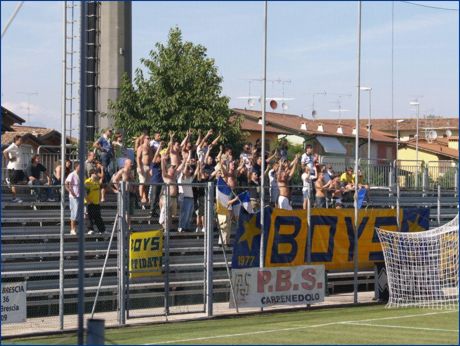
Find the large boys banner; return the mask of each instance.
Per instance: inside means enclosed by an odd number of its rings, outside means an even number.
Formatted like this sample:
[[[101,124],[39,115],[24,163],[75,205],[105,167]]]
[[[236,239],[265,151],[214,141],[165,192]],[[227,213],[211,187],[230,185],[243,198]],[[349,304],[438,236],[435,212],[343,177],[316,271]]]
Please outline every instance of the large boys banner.
[[[163,230],[153,230],[151,231],[145,231],[135,232],[130,234],[130,242],[129,265],[130,278],[136,278],[154,276],[160,276],[162,273],[163,239]]]
[[[327,271],[353,270],[354,228],[354,209],[312,209],[310,222],[311,232],[311,263],[307,262],[307,238],[308,234],[307,219],[307,214],[305,210],[297,210],[291,211],[266,207],[265,212],[264,255],[264,267],[274,267],[297,266],[308,264],[324,264]],[[358,263],[361,270],[370,269],[374,267],[375,262],[383,261],[383,254],[375,228],[380,227],[389,230],[397,231],[396,209],[368,209],[359,211],[358,226]],[[232,264],[232,269],[258,267],[259,261],[261,232],[260,213],[254,214],[248,214],[242,209],[240,213],[239,223],[234,245]],[[429,208],[408,208],[400,210],[401,232],[410,232],[423,231],[429,229]]]

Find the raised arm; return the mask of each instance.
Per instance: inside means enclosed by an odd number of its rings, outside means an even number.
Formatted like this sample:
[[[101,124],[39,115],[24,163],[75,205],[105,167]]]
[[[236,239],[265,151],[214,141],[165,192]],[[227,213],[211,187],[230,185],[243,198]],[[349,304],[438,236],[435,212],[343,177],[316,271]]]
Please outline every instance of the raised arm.
[[[155,162],[158,157],[159,156],[163,146],[163,142],[160,142],[160,143],[157,148],[155,152],[154,156],[152,160],[152,162]]]
[[[299,156],[297,153],[294,159],[294,163],[289,173],[289,179],[291,179],[294,174],[298,164]]]
[[[218,136],[215,138],[211,144],[213,146],[217,145],[217,144],[220,139],[222,135],[221,136],[221,132],[219,132]]]
[[[181,143],[180,146],[182,150],[185,147],[189,140],[191,134],[191,130],[190,128],[187,132],[186,136],[185,137]]]

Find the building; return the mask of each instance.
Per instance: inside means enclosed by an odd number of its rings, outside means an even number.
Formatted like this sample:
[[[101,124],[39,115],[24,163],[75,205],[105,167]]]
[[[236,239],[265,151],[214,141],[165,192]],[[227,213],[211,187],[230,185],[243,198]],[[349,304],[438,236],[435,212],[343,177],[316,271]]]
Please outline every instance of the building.
[[[342,158],[347,157],[354,157],[355,147],[355,134],[354,127],[341,122],[308,120],[296,115],[283,113],[266,112],[266,128],[270,130],[270,135],[267,134],[267,146],[272,148],[275,133],[278,133],[278,137],[285,136],[292,144],[304,144],[308,143],[312,145],[315,152],[324,157],[338,157]],[[372,130],[371,137],[371,159],[388,160],[394,160],[396,157],[396,147],[394,139],[382,132],[377,130]],[[261,112],[252,110],[240,109],[233,109],[234,114],[243,117],[242,130],[250,132],[250,138],[260,138],[260,132]],[[368,133],[366,128],[360,128],[359,135],[359,156],[364,159],[367,158],[368,145]],[[249,124],[252,126],[245,128]]]
[[[393,137],[396,137],[396,119],[403,119],[404,121],[399,124],[400,141],[407,141],[415,137],[416,133],[416,118],[411,118],[399,117],[394,120],[386,118],[384,119],[371,119],[371,126],[373,130],[377,130],[385,133]],[[435,130],[437,132],[438,138],[445,138],[449,137],[447,131],[450,130],[450,137],[456,137],[458,142],[459,119],[454,117],[448,118],[429,118],[419,119],[419,131],[420,139],[425,138],[426,134],[431,130]],[[344,119],[340,122],[349,126],[354,126],[355,120],[353,119]],[[368,123],[368,119],[363,117],[360,121],[361,126],[366,127]],[[327,122],[334,122],[334,120],[326,119],[318,120],[318,121]]]

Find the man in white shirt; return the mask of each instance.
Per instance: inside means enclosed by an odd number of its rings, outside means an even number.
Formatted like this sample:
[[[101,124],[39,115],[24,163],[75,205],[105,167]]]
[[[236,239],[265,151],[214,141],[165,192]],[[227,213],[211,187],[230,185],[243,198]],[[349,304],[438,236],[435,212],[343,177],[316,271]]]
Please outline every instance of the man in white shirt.
[[[78,198],[80,193],[79,188],[79,174],[80,166],[77,161],[74,165],[74,169],[67,177],[65,181],[65,187],[69,194],[69,205],[71,213],[70,218],[71,227],[70,234],[75,235],[77,234],[76,225],[77,227],[78,213]]]
[[[314,156],[312,148],[313,147],[309,144],[307,144],[304,152],[301,157],[301,161],[302,169],[304,169],[306,165],[307,166],[311,169],[313,168],[314,160]]]
[[[16,193],[16,189],[14,185],[25,180],[25,176],[23,170],[23,164],[21,154],[21,150],[22,138],[20,135],[16,135],[13,140],[13,143],[9,146],[3,151],[3,155],[6,161],[7,161],[8,177],[6,180],[9,185],[12,184],[11,189],[13,197],[12,201],[18,203],[22,203],[21,199],[17,198]]]

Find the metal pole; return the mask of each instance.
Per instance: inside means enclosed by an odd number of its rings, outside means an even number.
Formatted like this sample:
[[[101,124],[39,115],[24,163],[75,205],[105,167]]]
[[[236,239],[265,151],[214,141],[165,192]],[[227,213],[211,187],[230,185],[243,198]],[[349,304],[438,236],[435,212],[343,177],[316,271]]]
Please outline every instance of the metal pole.
[[[268,1],[264,1],[264,39],[263,62],[263,74],[262,117],[262,125],[261,142],[262,140],[261,151],[262,162],[261,165],[261,188],[260,199],[261,197],[260,206],[261,206],[260,213],[261,234],[260,243],[260,250],[259,267],[262,268],[264,267],[264,234],[265,224],[264,220],[265,212],[265,155],[265,136],[266,114],[266,94],[267,72],[267,38],[268,20],[267,22],[268,14]]]
[[[87,320],[87,345],[104,345],[105,343],[105,320],[101,319],[94,319],[92,318]]]
[[[61,164],[60,187],[60,244],[59,275],[59,316],[60,330],[64,330],[64,232],[65,222],[64,218],[65,202],[65,168],[66,134],[66,68],[67,32],[66,28],[67,16],[67,12],[66,10],[67,4],[66,0],[63,5],[63,33],[64,39],[63,50],[62,73],[62,93],[61,116]]]
[[[311,216],[311,200],[310,202],[311,188],[310,183],[308,183],[307,186],[307,197],[308,195],[307,202],[307,230],[308,234],[307,235],[307,264],[311,264],[311,251],[312,241]]]
[[[15,18],[22,6],[23,6],[24,2],[25,1],[21,1],[16,7],[12,15],[6,24],[1,34],[1,38],[3,38],[7,31],[9,27]]]
[[[115,215],[115,220],[112,231],[107,250],[101,274],[94,301],[91,313],[91,319],[93,318],[98,298],[104,275],[110,251],[113,239],[117,224],[118,218],[118,212],[116,216]]]
[[[419,108],[420,104],[418,102],[417,107],[417,111],[416,130],[416,168],[415,173],[416,171],[415,178],[415,187],[418,188],[418,172],[419,168],[418,153],[419,133]]]
[[[354,253],[353,257],[354,261],[354,303],[357,304],[358,302],[358,223],[359,210],[358,207],[358,184],[359,176],[358,178],[359,160],[359,131],[360,109],[360,86],[361,82],[360,78],[361,68],[361,13],[362,3],[363,2],[359,1],[358,6],[358,36],[357,65],[357,109],[356,120],[355,151],[355,182],[354,205],[354,228]]]
[[[398,182],[396,188],[396,214],[398,230],[400,230],[401,226],[400,221],[400,192],[399,179],[398,177]]]
[[[440,226],[441,222],[440,214],[441,212],[441,187],[438,183],[437,196],[437,218],[438,226]]]
[[[117,270],[118,280],[118,321],[119,325],[125,325],[125,313],[124,315],[125,307],[125,291],[124,280],[125,276],[124,245],[124,236],[126,233],[127,226],[126,199],[125,197],[126,193],[126,182],[122,181],[120,183],[120,191],[118,195],[118,215],[119,219],[118,224],[119,231],[117,240],[118,244]]]
[[[207,205],[206,226],[207,240],[206,249],[207,247],[206,264],[207,269],[206,272],[206,295],[207,299],[206,310],[208,317],[213,316],[213,230],[214,210],[213,206],[214,196],[214,185],[212,182],[208,182],[207,187]]]
[[[370,170],[371,150],[371,96],[372,88],[369,88],[369,105],[368,124],[368,152],[367,172],[367,183],[369,184],[371,183],[370,178]]]
[[[170,270],[169,266],[170,258],[169,259],[170,253],[169,237],[170,221],[170,184],[165,185],[166,190],[165,199],[165,207],[164,205],[166,215],[165,218],[165,228],[164,233],[165,237],[164,242],[165,253],[164,257],[165,279],[165,283],[164,287],[165,291],[165,299],[164,303],[165,315],[169,315],[169,270]]]
[[[85,245],[84,232],[84,217],[83,213],[85,188],[84,187],[85,171],[84,167],[86,147],[86,138],[85,134],[86,124],[86,101],[87,97],[86,84],[87,79],[86,72],[87,60],[86,53],[87,49],[86,42],[87,2],[82,2],[81,7],[81,34],[80,43],[81,47],[80,52],[81,67],[80,72],[80,123],[79,146],[79,161],[80,165],[79,178],[78,218],[78,278],[78,344],[83,344],[84,340],[84,258],[85,254],[84,249]]]

